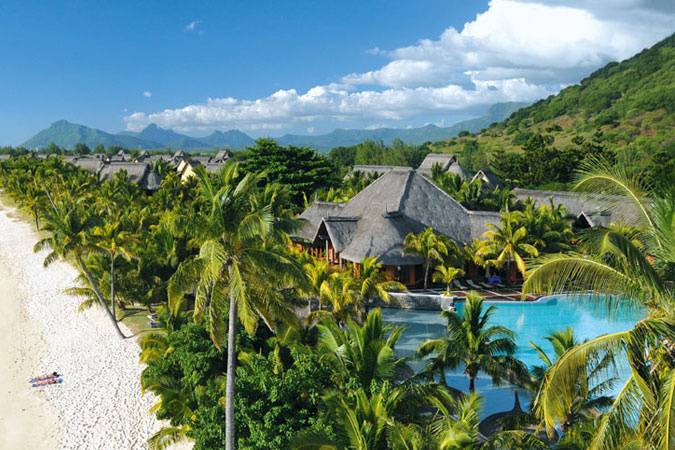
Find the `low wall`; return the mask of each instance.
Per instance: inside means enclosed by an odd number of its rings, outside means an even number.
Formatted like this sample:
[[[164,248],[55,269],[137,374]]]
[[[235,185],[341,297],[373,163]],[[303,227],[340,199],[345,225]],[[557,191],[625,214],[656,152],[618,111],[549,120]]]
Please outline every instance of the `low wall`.
[[[405,309],[413,309],[438,311],[447,309],[454,304],[454,297],[445,297],[440,295],[424,294],[419,294],[407,292],[398,292],[394,293],[390,293],[391,301],[388,305],[382,302],[377,302],[377,306],[398,308]]]

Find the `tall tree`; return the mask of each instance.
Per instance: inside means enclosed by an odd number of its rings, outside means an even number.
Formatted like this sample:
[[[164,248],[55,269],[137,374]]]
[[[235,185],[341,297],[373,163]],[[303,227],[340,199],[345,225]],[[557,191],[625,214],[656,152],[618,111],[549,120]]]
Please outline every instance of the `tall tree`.
[[[36,243],[34,248],[36,252],[47,248],[51,250],[44,260],[44,265],[47,266],[60,258],[65,258],[73,256],[78,266],[84,275],[99,301],[104,307],[120,337],[125,337],[99,288],[95,278],[84,261],[85,255],[98,250],[91,244],[89,235],[94,226],[98,223],[98,218],[88,213],[89,209],[82,199],[75,203],[52,202],[52,208],[45,213],[45,224],[42,230],[48,233],[48,237],[42,239]]]
[[[527,243],[528,230],[523,226],[518,226],[518,212],[507,212],[501,214],[499,226],[492,224],[488,224],[489,230],[483,234],[483,240],[478,250],[479,255],[485,258],[487,263],[499,268],[506,265],[509,278],[511,282],[515,282],[515,274],[513,270],[514,267],[524,276],[526,270],[525,257],[533,257],[538,255],[538,250],[532,245]]]
[[[237,326],[240,320],[249,334],[255,331],[259,317],[272,329],[276,319],[291,319],[292,313],[280,290],[292,278],[300,284],[304,283],[304,275],[301,268],[289,257],[287,232],[297,225],[287,210],[277,203],[284,197],[277,189],[270,187],[260,190],[261,176],[249,172],[241,179],[237,164],[226,165],[220,176],[220,187],[215,187],[206,171],[199,171],[200,191],[207,205],[206,218],[204,225],[205,237],[198,256],[182,263],[172,278],[168,288],[170,307],[175,313],[179,310],[185,292],[195,291],[195,321],[206,320],[212,340],[219,349],[225,344],[225,325],[227,325],[226,436],[226,450],[235,449],[234,405]],[[227,310],[228,320],[223,316]]]
[[[128,261],[131,260],[133,252],[132,247],[137,241],[134,235],[130,232],[123,229],[122,222],[118,219],[114,221],[111,217],[108,222],[93,228],[91,235],[93,241],[93,245],[102,252],[109,258],[110,292],[110,304],[113,317],[117,320],[116,309],[115,270],[117,258],[122,257]]]

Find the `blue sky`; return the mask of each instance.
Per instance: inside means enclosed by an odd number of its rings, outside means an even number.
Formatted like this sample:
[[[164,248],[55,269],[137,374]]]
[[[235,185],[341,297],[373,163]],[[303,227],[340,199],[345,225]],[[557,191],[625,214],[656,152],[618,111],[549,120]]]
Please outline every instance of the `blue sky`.
[[[415,126],[430,123],[445,124],[480,113],[495,101],[531,101],[554,92],[612,59],[622,59],[674,32],[675,9],[670,2],[629,0],[594,2],[592,10],[582,1],[514,0],[470,1],[430,0],[318,1],[110,2],[60,1],[40,2],[3,0],[0,4],[0,144],[18,144],[54,121],[64,119],[109,131],[138,130],[152,122],[198,136],[216,129],[240,128],[252,135],[325,132],[337,127]]]

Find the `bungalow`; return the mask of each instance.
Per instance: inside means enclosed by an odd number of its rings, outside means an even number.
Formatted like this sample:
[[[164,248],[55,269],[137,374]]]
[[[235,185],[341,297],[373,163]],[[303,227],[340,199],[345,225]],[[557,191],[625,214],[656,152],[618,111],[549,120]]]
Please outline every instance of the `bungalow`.
[[[231,154],[227,149],[219,152],[214,156],[192,156],[188,157],[182,154],[176,168],[183,182],[195,175],[195,169],[200,166],[210,173],[217,173],[230,158]]]
[[[590,194],[562,191],[546,191],[516,188],[513,191],[517,199],[524,200],[530,198],[539,204],[548,204],[552,201],[554,205],[561,205],[565,207],[575,228],[605,227],[613,222],[622,222],[628,224],[635,224],[640,214],[631,201],[619,196]]]
[[[418,233],[429,227],[460,244],[465,244],[478,237],[485,231],[487,223],[498,223],[499,213],[468,210],[424,176],[410,168],[394,168],[379,178],[346,203],[315,202],[300,215],[304,222],[303,226],[292,238],[300,248],[318,257],[324,257],[330,262],[341,266],[346,262],[354,263],[357,267],[366,257],[377,256],[389,278],[398,280],[410,286],[418,285],[423,275],[423,261],[419,256],[404,252],[404,238],[410,233]]]
[[[161,178],[153,168],[151,164],[145,163],[119,162],[111,162],[103,165],[99,173],[99,181],[110,181],[118,173],[125,171],[129,181],[138,185],[141,190],[148,191],[153,191],[158,189],[161,182]]]
[[[492,189],[499,188],[503,186],[498,176],[488,169],[479,169],[476,173],[472,178],[470,182],[480,181],[486,186]]]
[[[463,179],[467,178],[466,171],[461,166],[457,156],[453,154],[433,153],[429,153],[422,162],[417,170],[423,175],[429,177],[431,176],[434,165],[439,165],[442,172],[449,172],[458,175]]]

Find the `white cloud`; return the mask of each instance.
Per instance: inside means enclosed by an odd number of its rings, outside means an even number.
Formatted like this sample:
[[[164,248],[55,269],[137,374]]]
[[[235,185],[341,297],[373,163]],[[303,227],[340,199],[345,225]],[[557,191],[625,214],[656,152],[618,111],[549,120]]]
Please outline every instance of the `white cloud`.
[[[201,21],[199,20],[194,20],[185,25],[184,27],[184,31],[189,32],[195,31],[197,28],[201,23]]]
[[[152,96],[152,92],[147,90],[143,92],[143,96],[147,98],[153,97]]]
[[[396,121],[443,120],[444,116],[461,113],[502,101],[531,101],[556,92],[564,86],[574,82],[610,61],[624,59],[672,33],[675,20],[675,6],[669,1],[603,0],[588,2],[577,0],[492,0],[487,9],[460,30],[450,27],[437,39],[423,39],[413,45],[389,51],[373,48],[366,53],[387,57],[390,61],[383,66],[367,72],[347,74],[337,83],[313,87],[303,94],[291,89],[280,90],[267,97],[251,100],[231,98],[215,98],[203,103],[151,113],[137,112],[124,118],[129,129],[137,130],[151,123],[187,131],[233,128],[264,132],[351,123],[366,126],[376,123],[404,125]],[[190,24],[193,30],[200,22],[196,21]]]

